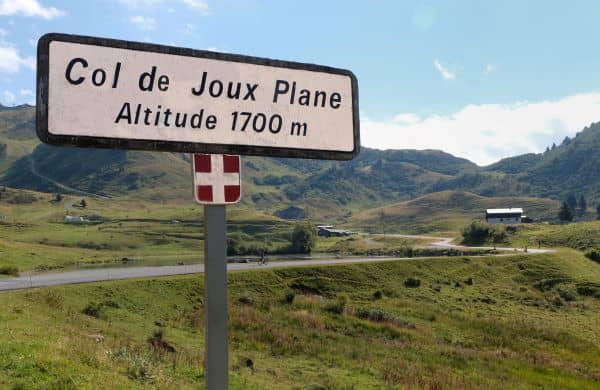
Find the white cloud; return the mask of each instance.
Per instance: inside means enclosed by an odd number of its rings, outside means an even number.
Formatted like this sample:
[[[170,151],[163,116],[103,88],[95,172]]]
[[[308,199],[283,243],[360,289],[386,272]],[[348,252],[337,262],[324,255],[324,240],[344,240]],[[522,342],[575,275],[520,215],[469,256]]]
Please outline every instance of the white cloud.
[[[410,113],[405,113],[401,114],[395,115],[392,121],[395,123],[406,124],[413,124],[418,123],[420,119],[418,115]]]
[[[433,62],[434,67],[439,71],[443,78],[447,80],[451,80],[455,79],[455,74],[450,71],[436,59]]]
[[[439,149],[454,155],[467,158],[481,165],[487,165],[502,158],[530,152],[538,153],[554,142],[560,142],[566,135],[571,136],[593,122],[600,121],[600,91],[569,96],[554,101],[522,102],[511,104],[491,104],[469,105],[454,113],[447,115],[431,115],[416,122],[398,121],[381,122],[367,118],[361,121],[361,141],[364,146],[384,149]],[[402,114],[401,118],[411,118],[406,114]]]
[[[21,88],[20,93],[22,97],[26,103],[31,105],[35,105],[35,95],[33,91],[29,89],[22,89]]]
[[[487,64],[485,68],[485,73],[488,74],[496,70],[496,66],[493,64]]]
[[[2,103],[5,105],[13,105],[15,101],[16,97],[13,93],[7,90],[4,90],[2,96]]]
[[[35,67],[35,57],[21,57],[16,49],[12,47],[6,47],[0,46],[0,70],[9,73],[17,73],[21,68],[23,66],[34,71]]]
[[[64,15],[64,11],[58,9],[54,7],[45,7],[36,0],[0,0],[0,15],[13,15],[34,16],[49,20],[53,19],[59,16]]]
[[[187,23],[184,28],[185,32],[189,34],[194,32],[195,30],[195,26],[193,24],[189,23]]]
[[[189,7],[203,15],[208,15],[209,12],[209,8],[207,3],[203,0],[183,0],[183,3],[187,5]]]
[[[155,19],[151,17],[147,17],[138,15],[139,16],[132,16],[129,21],[137,27],[144,31],[150,31],[155,29],[156,27],[156,23]]]

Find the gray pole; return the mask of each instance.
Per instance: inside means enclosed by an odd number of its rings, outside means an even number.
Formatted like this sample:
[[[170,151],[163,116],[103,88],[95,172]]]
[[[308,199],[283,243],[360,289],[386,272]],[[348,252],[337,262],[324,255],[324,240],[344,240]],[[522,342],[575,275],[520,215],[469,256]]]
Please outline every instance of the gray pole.
[[[226,225],[226,214],[224,205],[205,205],[204,210],[204,245],[205,257],[204,261],[205,293],[205,303],[204,301],[206,319],[205,338],[206,362],[206,386],[208,390],[226,390],[228,386],[228,339],[227,294]]]

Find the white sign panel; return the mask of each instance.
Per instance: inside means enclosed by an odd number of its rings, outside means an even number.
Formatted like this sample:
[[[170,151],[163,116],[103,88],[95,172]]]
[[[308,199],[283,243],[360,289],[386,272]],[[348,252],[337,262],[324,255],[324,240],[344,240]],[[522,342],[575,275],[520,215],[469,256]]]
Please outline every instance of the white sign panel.
[[[38,104],[38,133],[43,141],[53,144],[62,145],[176,151],[262,155],[333,159],[350,159],[359,152],[359,129],[357,80],[350,71],[326,67],[146,44],[58,34],[42,36],[38,45]]]

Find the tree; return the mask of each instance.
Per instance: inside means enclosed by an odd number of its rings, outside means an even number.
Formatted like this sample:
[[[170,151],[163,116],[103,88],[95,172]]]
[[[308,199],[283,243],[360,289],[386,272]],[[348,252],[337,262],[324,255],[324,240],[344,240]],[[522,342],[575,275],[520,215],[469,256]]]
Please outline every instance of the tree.
[[[581,194],[578,203],[579,210],[578,208],[578,213],[580,217],[584,216],[587,210],[587,203],[585,198],[583,194]]]
[[[558,216],[559,220],[565,222],[569,222],[573,220],[573,215],[571,209],[567,203],[568,202],[563,202],[559,211]]]
[[[599,203],[596,209],[597,215],[597,219],[600,220],[600,205]]]
[[[316,233],[314,228],[311,223],[306,222],[304,223],[299,223],[295,226],[291,236],[291,245],[293,250],[297,253],[310,253],[314,247],[316,242]]]
[[[569,207],[571,212],[575,211],[577,207],[577,200],[574,194],[572,193],[568,195],[566,199],[566,203]]]
[[[61,202],[63,198],[60,192],[58,193],[56,193],[55,197],[55,201],[57,202]]]
[[[81,199],[80,204],[80,205],[82,208],[86,208],[87,204],[85,200],[86,199]]]

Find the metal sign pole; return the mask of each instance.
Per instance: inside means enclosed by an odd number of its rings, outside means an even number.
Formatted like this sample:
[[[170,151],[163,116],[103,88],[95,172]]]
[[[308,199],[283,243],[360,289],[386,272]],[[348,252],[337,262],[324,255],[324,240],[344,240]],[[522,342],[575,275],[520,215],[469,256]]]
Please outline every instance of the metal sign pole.
[[[206,386],[208,390],[223,390],[228,388],[228,337],[227,296],[226,223],[226,212],[225,205],[204,205],[204,249],[205,253],[204,266],[205,288],[205,304],[206,324],[205,333],[206,367]]]

